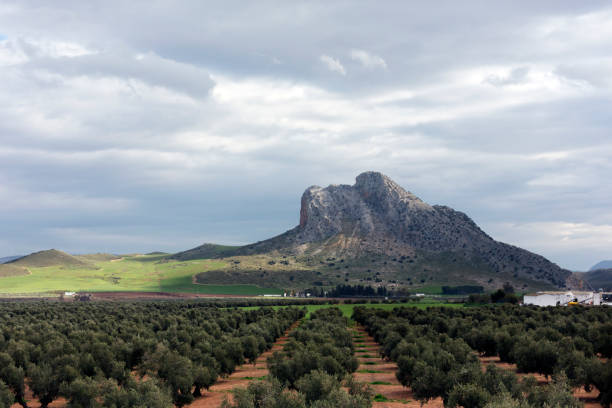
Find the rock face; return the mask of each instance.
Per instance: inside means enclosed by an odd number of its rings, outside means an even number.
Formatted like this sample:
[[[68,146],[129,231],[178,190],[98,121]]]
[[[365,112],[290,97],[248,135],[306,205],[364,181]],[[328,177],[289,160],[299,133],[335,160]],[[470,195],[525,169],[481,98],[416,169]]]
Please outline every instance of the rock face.
[[[302,195],[299,225],[283,234],[273,238],[237,249],[235,255],[244,255],[274,251],[295,255],[305,254],[349,258],[369,256],[408,257],[418,255],[427,258],[450,253],[452,258],[460,258],[464,261],[486,266],[487,273],[552,284],[560,287],[564,286],[570,272],[560,268],[543,257],[514,246],[495,241],[478,227],[467,215],[445,206],[431,206],[401,187],[385,175],[375,172],[365,172],[358,176],[354,185],[331,185],[327,187],[311,186]],[[197,253],[197,248],[183,254]],[[186,259],[178,254],[177,259]]]
[[[321,240],[342,232],[347,223],[357,226],[357,233],[366,236],[370,234],[385,235],[391,230],[400,228],[402,224],[419,219],[426,218],[431,215],[434,209],[414,195],[406,191],[390,179],[380,173],[372,172],[368,172],[358,175],[355,186],[341,185],[332,185],[326,188],[312,186],[305,191],[302,198],[299,239],[302,243]]]
[[[338,234],[364,237],[366,245],[360,250],[381,251],[390,255],[398,253],[398,246],[404,250],[399,253],[410,253],[416,250],[431,252],[455,252],[469,258],[479,258],[489,265],[493,272],[503,272],[531,279],[540,280],[563,286],[570,272],[562,269],[540,256],[519,248],[496,241],[486,234],[465,214],[444,206],[431,206],[401,187],[385,175],[375,172],[366,172],[357,176],[355,185],[334,185],[324,188],[312,186],[303,193],[299,227],[295,231],[295,244],[302,244],[321,241]]]

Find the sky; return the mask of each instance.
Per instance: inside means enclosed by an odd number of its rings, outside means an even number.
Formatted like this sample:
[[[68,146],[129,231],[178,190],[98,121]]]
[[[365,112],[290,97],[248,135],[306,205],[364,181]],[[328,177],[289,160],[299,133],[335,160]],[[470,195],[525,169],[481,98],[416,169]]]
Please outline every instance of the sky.
[[[205,242],[244,244],[268,238],[298,225],[301,193],[310,185],[351,184],[362,171],[380,171],[430,204],[445,204],[469,215],[493,238],[539,253],[566,269],[585,270],[602,259],[612,259],[612,5],[604,1],[442,1],[436,2],[306,1],[55,1],[3,0],[0,4],[0,257],[56,247],[72,253],[103,252],[121,253],[184,250]]]

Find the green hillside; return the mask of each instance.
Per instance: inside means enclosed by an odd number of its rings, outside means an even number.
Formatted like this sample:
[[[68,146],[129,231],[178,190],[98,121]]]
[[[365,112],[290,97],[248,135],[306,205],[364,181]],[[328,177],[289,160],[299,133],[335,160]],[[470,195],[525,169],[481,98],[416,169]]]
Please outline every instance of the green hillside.
[[[118,255],[111,254],[105,253],[97,253],[93,254],[87,254],[74,256],[78,259],[82,260],[86,262],[95,262],[108,261],[122,258],[122,256]]]
[[[29,272],[27,268],[20,266],[8,264],[0,264],[0,278],[7,277],[25,275],[29,274]]]
[[[153,253],[146,255],[123,255],[97,254],[73,256],[57,250],[42,251],[22,258],[12,263],[0,266],[0,294],[55,293],[65,291],[99,292],[108,291],[195,293],[222,295],[254,295],[282,293],[286,291],[316,288],[327,290],[339,285],[361,285],[384,286],[391,289],[400,287],[411,292],[440,294],[442,285],[479,285],[490,291],[510,281],[519,291],[549,289],[545,283],[533,281],[503,273],[493,275],[486,264],[476,259],[467,262],[451,253],[440,253],[435,256],[426,252],[416,252],[411,256],[392,256],[365,254],[359,257],[344,257],[327,253],[306,252],[298,256],[276,250],[268,253],[223,257],[219,255],[232,253],[236,247],[224,247],[210,244],[200,256],[214,257],[214,259],[175,260],[165,253]]]
[[[68,258],[69,263],[65,265],[41,266],[28,266],[29,275],[0,277],[0,294],[19,294],[70,291],[100,292],[105,291],[182,292],[187,293],[253,295],[269,293],[282,293],[279,289],[258,287],[254,285],[206,285],[194,283],[194,275],[209,270],[226,267],[225,261],[215,260],[174,261],[165,259],[163,255],[137,255],[103,261],[87,263],[78,259],[76,265],[72,259]],[[56,253],[43,257],[39,255],[28,257],[28,265],[39,264],[53,259],[57,261]],[[14,263],[12,267],[21,267],[21,264]]]
[[[20,266],[28,268],[47,267],[54,266],[66,268],[68,267],[87,268],[95,268],[93,263],[86,259],[81,259],[77,257],[55,249],[36,252],[8,263],[8,265]]]

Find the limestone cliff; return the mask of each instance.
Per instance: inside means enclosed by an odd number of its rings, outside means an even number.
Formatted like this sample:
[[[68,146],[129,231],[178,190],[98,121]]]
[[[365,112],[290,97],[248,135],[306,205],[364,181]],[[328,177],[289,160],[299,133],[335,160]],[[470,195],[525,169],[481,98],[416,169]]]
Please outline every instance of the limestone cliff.
[[[465,214],[444,206],[431,206],[384,175],[377,172],[365,172],[358,176],[354,185],[331,185],[327,187],[311,186],[302,194],[299,225],[283,234],[268,240],[237,248],[232,254],[244,255],[274,251],[285,254],[297,256],[306,254],[310,256],[355,258],[373,255],[385,257],[411,257],[418,253],[421,258],[434,258],[442,254],[465,263],[472,263],[490,274],[542,282],[563,287],[570,273],[538,255],[517,247],[496,241],[485,233]],[[176,255],[177,259],[193,259],[202,255],[199,247]]]

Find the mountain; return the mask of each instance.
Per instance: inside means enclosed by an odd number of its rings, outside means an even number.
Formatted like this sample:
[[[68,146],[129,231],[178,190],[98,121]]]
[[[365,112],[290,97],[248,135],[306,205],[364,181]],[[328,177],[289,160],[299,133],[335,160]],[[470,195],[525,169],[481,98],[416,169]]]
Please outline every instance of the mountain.
[[[612,269],[612,260],[604,260],[599,262],[590,268],[589,271],[593,271],[601,269]]]
[[[21,255],[19,256],[12,256],[4,257],[0,258],[0,264],[4,264],[15,260],[20,258],[24,256]]]
[[[607,269],[599,269],[591,271],[585,272],[579,272],[575,274],[578,278],[584,282],[586,282],[585,289],[590,290],[595,290],[604,289],[604,291],[612,291],[612,268]]]
[[[9,262],[5,265],[24,267],[41,267],[56,266],[69,267],[90,268],[94,268],[94,265],[86,260],[81,259],[77,257],[55,249],[51,249],[49,250],[39,251]]]
[[[174,259],[222,258],[261,255],[284,260],[289,259],[299,270],[315,270],[321,285],[349,282],[391,283],[400,285],[453,284],[475,283],[488,287],[499,287],[506,281],[523,288],[552,287],[564,287],[571,272],[562,269],[541,256],[517,247],[496,241],[485,233],[465,214],[445,206],[429,205],[381,173],[367,172],[359,175],[354,185],[310,186],[302,195],[299,223],[296,227],[271,239],[240,247],[224,247],[208,244],[173,255]],[[262,283],[236,266],[231,274],[208,273],[197,276],[200,283],[213,283],[213,277],[227,281],[230,275],[242,282]]]

